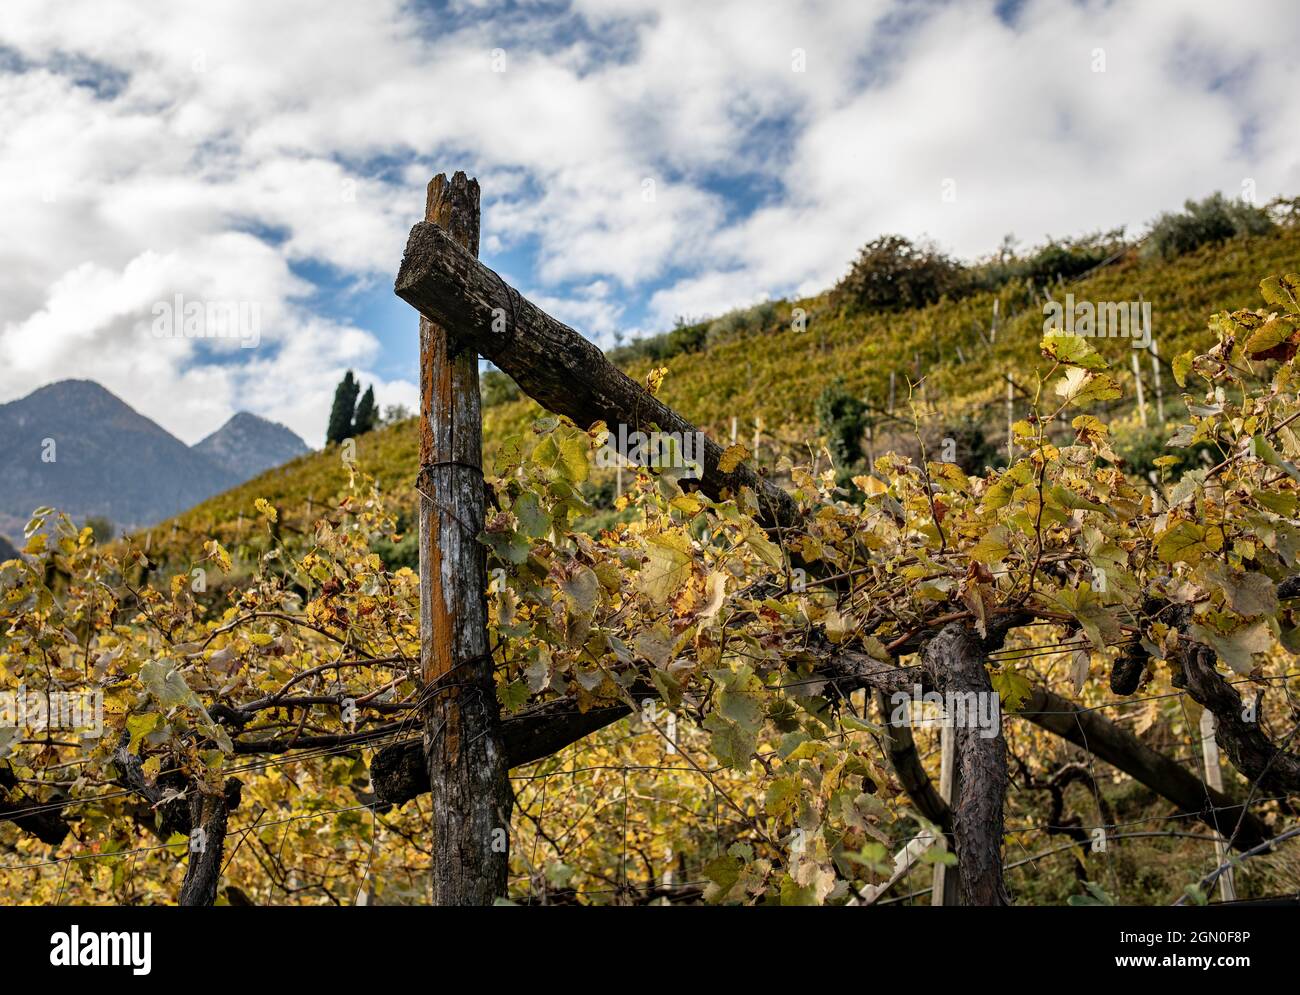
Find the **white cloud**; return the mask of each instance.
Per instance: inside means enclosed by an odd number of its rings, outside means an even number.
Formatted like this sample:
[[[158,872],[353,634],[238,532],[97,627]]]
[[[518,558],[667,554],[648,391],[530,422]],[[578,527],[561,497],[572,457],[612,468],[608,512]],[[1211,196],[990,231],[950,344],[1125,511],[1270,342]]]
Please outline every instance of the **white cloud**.
[[[1300,139],[1281,108],[1297,87],[1297,62],[1277,56],[1300,42],[1300,23],[1285,0],[1231,6],[1212,0],[1177,5],[1030,0],[1009,28],[990,2],[943,4],[577,0],[567,16],[547,8],[464,2],[436,14],[396,0],[233,0],[219,5],[7,0],[0,39],[0,129],[0,401],[61,377],[94,377],[192,442],[240,407],[278,418],[316,444],[336,379],[349,364],[376,381],[381,403],[414,403],[414,381],[364,373],[386,367],[376,335],[322,315],[292,266],[327,265],[345,281],[378,282],[392,277],[431,171],[465,167],[484,183],[484,255],[536,253],[531,272],[512,254],[510,266],[545,308],[606,341],[621,326],[668,327],[675,316],[716,313],[772,295],[815,292],[839,277],[859,245],[887,230],[929,237],[967,257],[993,249],[1007,230],[1028,241],[1122,224],[1135,228],[1186,198],[1255,181],[1260,198],[1300,189]],[[265,342],[254,351],[141,337],[153,303],[178,294],[261,302]],[[505,72],[494,72],[492,51],[505,50]],[[944,179],[955,182],[956,200],[940,198]]]

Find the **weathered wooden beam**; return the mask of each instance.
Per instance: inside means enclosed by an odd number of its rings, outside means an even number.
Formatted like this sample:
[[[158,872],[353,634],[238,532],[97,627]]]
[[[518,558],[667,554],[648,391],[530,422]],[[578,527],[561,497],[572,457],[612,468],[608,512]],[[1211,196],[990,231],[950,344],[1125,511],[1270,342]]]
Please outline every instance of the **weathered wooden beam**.
[[[436,905],[489,905],[507,893],[509,805],[508,767],[500,739],[499,712],[487,635],[486,552],[479,540],[485,516],[478,358],[472,347],[434,319],[420,319],[419,553],[420,583],[420,656],[423,685],[423,751],[432,801],[432,902]],[[459,171],[450,180],[441,173],[429,184],[425,225],[470,260],[478,253],[480,187]]]
[[[1086,709],[1041,687],[1035,687],[1018,714],[1114,766],[1177,806],[1180,812],[1195,816],[1206,825],[1225,835],[1230,835],[1240,819],[1240,828],[1233,842],[1234,849],[1245,850],[1270,837],[1267,828],[1258,817],[1244,811],[1241,803],[1212,788],[1175,761],[1145,745],[1135,736],[1094,710]]]
[[[1095,710],[1086,709],[1039,686],[1032,691],[1019,716],[1096,755],[1207,825],[1230,833],[1242,814],[1242,804],[1206,786],[1188,770],[1148,746]],[[502,720],[502,736],[510,768],[546,757],[631,713],[631,708],[621,705],[581,712],[573,702],[559,699],[523,710]],[[417,744],[396,744],[377,751],[370,766],[375,792],[382,803],[402,804],[430,790]],[[840,650],[828,663],[827,670],[836,674],[837,687],[846,692],[859,688],[871,688],[885,695],[909,691],[919,681],[916,672],[884,665],[862,653]],[[950,826],[951,814],[923,773],[904,764],[899,776],[912,799],[933,822]],[[1270,836],[1257,817],[1246,812],[1232,847],[1245,851]]]
[[[945,828],[951,851],[955,854],[957,850],[957,842],[951,816],[951,805],[960,795],[960,783],[961,769],[957,758],[955,729],[946,722],[941,728],[941,751],[939,796],[945,805],[949,806],[950,818],[949,825]],[[958,869],[937,861],[933,867],[931,898],[932,906],[956,907],[963,903]]]
[[[502,738],[508,766],[512,768],[542,759],[630,714],[632,708],[621,704],[580,711],[574,702],[562,698],[525,709],[502,720]],[[399,805],[429,791],[428,775],[420,744],[401,742],[376,751],[370,765],[372,787],[380,803]]]
[[[554,319],[519,294],[436,224],[424,223],[413,227],[395,286],[396,294],[438,325],[466,351],[475,350],[513,378],[523,391],[549,411],[565,415],[584,428],[601,419],[611,430],[611,445],[626,456],[631,446],[620,447],[619,424],[627,427],[626,434],[655,431],[695,438],[698,429],[609,362],[601,350],[570,327]],[[714,499],[747,487],[756,492],[760,521],[770,528],[789,527],[798,520],[797,506],[790,495],[743,463],[727,474],[717,468],[723,449],[707,437],[697,458],[702,465],[700,489]]]

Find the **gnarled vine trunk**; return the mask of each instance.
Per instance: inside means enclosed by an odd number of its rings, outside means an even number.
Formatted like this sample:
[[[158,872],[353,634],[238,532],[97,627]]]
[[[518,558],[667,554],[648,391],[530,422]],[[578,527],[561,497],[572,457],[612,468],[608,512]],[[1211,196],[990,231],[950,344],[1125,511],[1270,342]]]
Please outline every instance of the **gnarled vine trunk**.
[[[999,715],[996,731],[980,728],[967,721],[957,721],[952,731],[958,769],[956,796],[951,806],[958,861],[957,871],[962,905],[997,906],[1010,904],[1003,877],[1002,843],[1004,822],[1003,811],[1008,784],[1006,746]],[[934,686],[944,695],[995,695],[985,667],[985,652],[978,637],[962,622],[951,622],[926,643],[922,651],[922,663]]]

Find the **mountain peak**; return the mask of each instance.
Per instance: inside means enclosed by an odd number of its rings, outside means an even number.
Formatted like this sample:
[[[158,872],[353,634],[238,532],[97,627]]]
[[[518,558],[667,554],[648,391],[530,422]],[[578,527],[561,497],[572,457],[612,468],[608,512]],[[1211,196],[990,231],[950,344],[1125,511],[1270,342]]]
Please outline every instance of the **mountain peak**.
[[[85,379],[68,379],[44,385],[23,398],[0,405],[0,493],[0,533],[17,535],[35,507],[47,505],[68,513],[79,524],[91,516],[104,516],[119,526],[133,527],[154,523],[309,451],[309,447],[287,427],[244,410],[234,414],[222,427],[191,448],[97,382]]]
[[[38,400],[51,400],[75,403],[112,401],[127,407],[125,402],[102,385],[95,381],[86,379],[66,379],[47,384],[37,389],[27,396],[23,401]]]
[[[191,448],[241,479],[248,479],[267,469],[280,465],[310,450],[306,443],[286,426],[246,411],[239,411],[218,429]]]
[[[16,535],[35,507],[53,506],[82,524],[89,516],[102,516],[121,526],[136,526],[160,520],[240,482],[233,474],[197,453],[100,384],[85,379],[60,381],[42,386],[25,397],[0,405],[0,464],[6,471],[0,478],[0,532]]]

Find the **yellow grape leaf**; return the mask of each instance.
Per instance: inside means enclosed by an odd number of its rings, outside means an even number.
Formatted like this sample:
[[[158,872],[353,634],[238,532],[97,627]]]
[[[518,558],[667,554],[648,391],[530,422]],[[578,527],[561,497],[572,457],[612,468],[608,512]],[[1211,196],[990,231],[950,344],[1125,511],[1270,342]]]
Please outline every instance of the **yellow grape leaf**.
[[[711,619],[717,614],[725,601],[726,593],[726,574],[719,571],[714,571],[709,574],[706,586],[708,601],[699,611],[698,615],[699,619]]]
[[[1013,711],[1019,710],[1032,692],[1032,686],[1029,680],[1017,672],[1003,669],[990,676],[991,687],[999,693],[1003,707]]]
[[[1081,405],[1091,404],[1098,401],[1119,398],[1122,392],[1117,382],[1107,374],[1093,372],[1077,367],[1070,367],[1060,380],[1056,382],[1055,391],[1067,403]]]
[[[736,443],[730,446],[725,450],[719,460],[718,469],[721,473],[731,473],[741,463],[751,458],[752,454],[743,444]]]
[[[1206,555],[1218,552],[1222,547],[1223,535],[1222,528],[1206,526],[1184,520],[1177,523],[1162,534],[1157,543],[1157,554],[1162,561],[1172,564],[1180,561],[1195,565]]]
[[[1004,559],[1010,552],[1007,530],[1000,525],[987,531],[971,549],[969,555],[972,560],[989,565],[996,563]]]
[[[884,483],[874,476],[868,475],[860,475],[852,478],[852,483],[865,494],[869,496],[874,496],[885,493],[888,489]]]
[[[755,529],[746,536],[746,542],[766,565],[774,569],[780,569],[784,564],[784,559],[780,547],[770,541],[761,530]]]
[[[1067,365],[1093,370],[1100,370],[1106,368],[1107,364],[1085,337],[1073,333],[1055,332],[1043,337],[1040,346],[1042,353],[1047,357]]]
[[[646,555],[647,559],[640,572],[639,588],[658,605],[663,605],[689,576],[691,559],[688,540],[685,535],[668,533],[650,537],[647,541]]]

